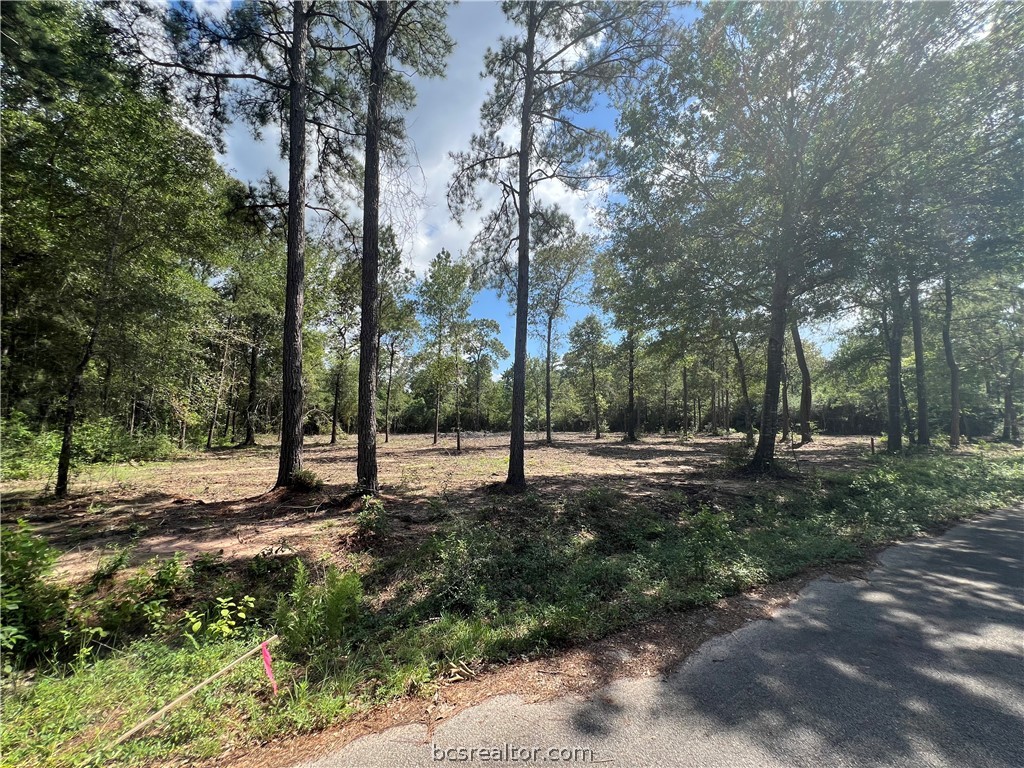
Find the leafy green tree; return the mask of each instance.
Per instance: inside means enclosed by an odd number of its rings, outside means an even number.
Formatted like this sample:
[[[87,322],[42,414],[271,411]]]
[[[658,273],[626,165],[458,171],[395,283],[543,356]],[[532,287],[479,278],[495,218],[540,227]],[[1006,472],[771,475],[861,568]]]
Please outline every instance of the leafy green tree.
[[[606,332],[604,325],[596,315],[590,314],[575,324],[569,333],[569,350],[565,358],[567,368],[581,394],[588,403],[591,412],[596,440],[601,438],[602,412],[601,407],[604,398],[603,393],[607,378],[606,367],[610,351],[605,340]]]
[[[474,428],[478,431],[482,429],[483,417],[483,399],[485,382],[490,382],[492,372],[498,361],[508,356],[508,352],[499,337],[500,325],[492,319],[481,318],[469,322],[466,334],[464,348],[467,359],[468,372],[474,382],[472,392],[473,396]]]
[[[31,35],[65,41],[77,66],[57,76],[31,69],[31,56],[22,57],[21,84],[12,86],[15,92],[45,92],[45,99],[6,103],[3,110],[5,353],[16,368],[30,351],[25,346],[28,331],[50,351],[44,364],[63,385],[60,394],[63,426],[55,489],[59,497],[68,491],[76,415],[96,353],[118,333],[160,322],[160,318],[186,313],[208,293],[203,283],[221,245],[218,235],[226,208],[225,179],[205,141],[179,125],[172,110],[157,97],[138,90],[106,46],[82,39],[104,25],[93,9],[74,6],[58,13],[45,10],[37,17],[19,11],[5,17],[5,36],[24,28]]]
[[[447,250],[442,250],[433,259],[426,275],[417,288],[417,294],[425,345],[429,351],[428,370],[434,394],[434,445],[438,442],[442,393],[449,385],[454,388],[456,411],[458,448],[461,449],[461,423],[459,403],[460,386],[462,370],[461,363],[469,321],[469,311],[472,299],[470,266],[465,261],[455,260]]]
[[[624,80],[657,50],[664,13],[663,5],[602,2],[505,2],[502,8],[508,20],[520,30],[516,36],[503,38],[497,50],[489,50],[485,57],[485,73],[495,84],[481,110],[481,132],[472,137],[470,150],[453,156],[458,167],[449,189],[449,206],[458,219],[468,210],[482,208],[475,187],[485,181],[501,189],[501,203],[487,215],[479,244],[489,261],[502,262],[515,242],[517,251],[515,273],[516,332],[514,350],[510,455],[507,485],[519,490],[526,486],[524,451],[527,340],[529,305],[529,273],[533,217],[549,218],[549,213],[533,204],[534,191],[541,182],[556,180],[579,190],[602,176],[589,153],[605,141],[604,133],[580,121],[600,91]],[[518,125],[518,136],[512,144],[504,142],[501,129],[510,124]]]
[[[339,410],[350,383],[347,375],[353,350],[357,350],[360,318],[360,266],[358,260],[348,257],[335,266],[330,285],[330,300],[326,319],[329,324],[329,346],[333,354],[333,393],[331,411],[331,445],[336,444],[339,419]]]
[[[557,241],[537,250],[532,261],[533,288],[530,300],[530,312],[531,322],[545,342],[544,389],[546,442],[552,445],[552,366],[559,322],[564,319],[570,304],[580,302],[584,295],[585,281],[593,257],[594,245],[590,238],[572,232]]]
[[[703,244],[733,242],[732,254],[719,247],[693,248],[691,254],[727,257],[716,266],[735,287],[755,298],[767,317],[768,339],[760,438],[750,468],[762,472],[772,467],[776,437],[784,339],[794,300],[824,306],[835,299],[837,282],[857,274],[865,227],[857,218],[865,189],[886,173],[892,162],[935,139],[932,132],[911,130],[910,119],[914,106],[926,101],[944,54],[970,38],[985,12],[979,7],[883,5],[719,5],[707,6],[675,50],[663,77],[651,80],[651,89],[634,100],[623,121],[627,188],[647,220],[667,222],[674,231],[692,231]],[[901,133],[909,139],[893,149]]]

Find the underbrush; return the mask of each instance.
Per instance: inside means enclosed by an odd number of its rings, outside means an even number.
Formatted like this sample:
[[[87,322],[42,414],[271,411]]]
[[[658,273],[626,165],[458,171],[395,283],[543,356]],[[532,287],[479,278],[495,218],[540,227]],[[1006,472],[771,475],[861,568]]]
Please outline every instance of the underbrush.
[[[539,654],[601,636],[663,613],[701,604],[817,566],[857,560],[876,547],[1024,498],[1024,456],[1019,452],[986,451],[975,455],[915,455],[901,460],[878,455],[861,473],[820,473],[791,481],[771,481],[753,485],[755,497],[722,495],[716,504],[695,504],[689,495],[675,491],[634,498],[614,489],[595,487],[569,497],[493,496],[473,512],[438,501],[440,525],[434,536],[402,547],[392,537],[382,503],[370,499],[358,514],[359,538],[376,546],[375,552],[341,570],[271,551],[239,567],[212,558],[154,563],[114,585],[117,568],[71,591],[45,579],[50,560],[23,541],[31,566],[13,580],[22,594],[68,606],[61,626],[101,627],[107,635],[79,637],[59,653],[51,653],[27,614],[20,634],[36,643],[34,680],[9,674],[4,700],[3,761],[5,765],[141,764],[176,757],[212,757],[227,747],[315,729],[400,695],[429,693],[442,681],[471,676],[485,664]],[[135,739],[114,750],[112,740],[156,708],[275,632],[282,639],[271,647],[281,694],[273,697],[258,658],[243,664]],[[135,595],[134,607],[121,607],[120,594]],[[66,615],[90,616],[75,624]]]
[[[95,418],[76,424],[72,446],[72,467],[78,467],[90,464],[118,462],[135,460],[142,461],[167,459],[177,455],[179,451],[173,441],[164,434],[156,435],[140,433],[132,436],[117,420],[110,418]],[[61,432],[57,430],[38,430],[30,427],[26,415],[16,412],[0,425],[3,447],[0,456],[0,479],[5,481],[46,476],[55,472],[61,445]]]

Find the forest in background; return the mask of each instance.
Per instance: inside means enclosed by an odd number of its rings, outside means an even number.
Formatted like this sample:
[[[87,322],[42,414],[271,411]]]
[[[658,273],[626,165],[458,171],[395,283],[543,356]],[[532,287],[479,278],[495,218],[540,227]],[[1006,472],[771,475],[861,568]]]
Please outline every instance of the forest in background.
[[[4,477],[49,473],[59,494],[67,492],[69,467],[97,461],[167,457],[180,450],[283,439],[281,485],[300,469],[302,435],[359,433],[360,461],[374,464],[377,432],[513,431],[511,484],[524,430],[666,432],[736,429],[759,435],[751,467],[770,468],[777,433],[886,433],[890,452],[933,436],[1019,440],[1018,393],[1024,344],[1021,242],[1021,83],[1012,66],[1022,23],[1010,6],[946,5],[754,9],[710,5],[689,25],[663,4],[510,5],[508,17],[524,31],[484,63],[494,85],[470,149],[455,157],[449,202],[456,217],[479,205],[480,188],[493,182],[503,194],[467,256],[437,255],[427,275],[414,276],[380,205],[380,168],[405,162],[401,114],[415,96],[403,62],[422,76],[441,76],[452,42],[444,32],[444,5],[325,5],[306,17],[304,76],[296,78],[291,11],[275,4],[243,3],[222,17],[186,5],[163,12],[150,6],[17,3],[4,8],[3,129],[3,359]],[[248,186],[230,177],[213,157],[228,119],[282,126],[291,177]],[[605,201],[602,231],[582,234],[565,214],[534,199],[538,182],[553,179]],[[505,292],[516,311],[514,366],[496,368],[507,355],[494,323],[469,318],[471,297],[485,284]],[[597,102],[615,107],[617,139],[584,121]],[[828,360],[805,337],[824,321],[838,330]],[[510,146],[493,131],[510,118],[529,128]],[[595,314],[564,328],[569,304],[592,305]],[[544,357],[526,357],[527,334],[545,341]],[[360,470],[359,486],[374,490],[376,470]],[[306,102],[294,110],[299,78]]]

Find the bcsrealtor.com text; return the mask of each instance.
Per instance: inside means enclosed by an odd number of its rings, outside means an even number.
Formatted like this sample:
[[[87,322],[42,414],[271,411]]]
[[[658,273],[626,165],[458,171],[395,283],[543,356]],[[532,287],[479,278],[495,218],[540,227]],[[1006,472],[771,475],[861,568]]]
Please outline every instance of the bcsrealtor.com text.
[[[483,747],[441,747],[431,743],[432,759],[436,762],[505,762],[534,763],[559,762],[568,763],[572,762],[589,763],[595,762],[593,749],[576,747],[525,747],[505,743]]]

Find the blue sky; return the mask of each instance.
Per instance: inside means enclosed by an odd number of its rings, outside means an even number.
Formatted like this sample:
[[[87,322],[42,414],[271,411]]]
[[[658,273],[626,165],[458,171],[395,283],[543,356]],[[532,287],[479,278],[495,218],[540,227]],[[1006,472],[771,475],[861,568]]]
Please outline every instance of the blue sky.
[[[479,122],[479,110],[491,84],[480,76],[485,51],[503,34],[512,33],[498,2],[468,2],[450,7],[448,19],[449,32],[456,44],[443,79],[416,79],[417,103],[407,116],[407,128],[418,167],[409,177],[422,202],[409,209],[407,195],[387,194],[386,184],[382,208],[386,217],[390,201],[402,235],[408,264],[421,276],[433,256],[444,247],[454,254],[465,252],[478,229],[479,218],[469,214],[461,227],[450,218],[445,195],[453,168],[447,153],[465,149]],[[258,143],[241,123],[231,126],[227,135],[227,150],[222,160],[233,174],[253,183],[272,171],[280,178],[286,178],[286,165],[279,155],[279,132],[269,128]],[[478,294],[471,311],[475,318],[491,318],[499,323],[503,342],[511,355],[514,339],[514,320],[509,302],[490,289]],[[592,230],[602,199],[601,195],[579,196],[563,188],[544,191],[539,197],[561,205],[583,230]],[[591,125],[612,130],[614,117],[608,109],[599,109],[587,116]],[[564,336],[569,326],[594,308],[572,306],[561,330]],[[497,191],[480,188],[486,212],[488,201],[497,200]],[[540,341],[531,337],[528,348],[531,355],[543,354]],[[511,365],[511,356],[500,364],[500,370]]]

